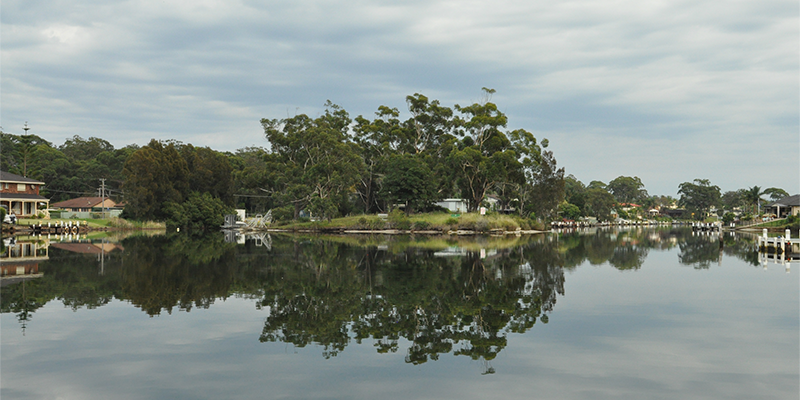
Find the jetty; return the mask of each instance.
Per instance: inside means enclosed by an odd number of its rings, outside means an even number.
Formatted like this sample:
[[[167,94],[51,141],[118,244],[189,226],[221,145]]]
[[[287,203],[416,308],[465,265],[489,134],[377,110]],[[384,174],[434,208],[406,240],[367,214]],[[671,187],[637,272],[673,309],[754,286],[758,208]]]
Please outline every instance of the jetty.
[[[791,231],[788,229],[785,230],[784,235],[775,237],[769,237],[767,233],[769,231],[765,228],[762,232],[762,235],[758,237],[758,247],[760,253],[784,254],[789,258],[796,258],[800,257],[800,238],[791,238]]]

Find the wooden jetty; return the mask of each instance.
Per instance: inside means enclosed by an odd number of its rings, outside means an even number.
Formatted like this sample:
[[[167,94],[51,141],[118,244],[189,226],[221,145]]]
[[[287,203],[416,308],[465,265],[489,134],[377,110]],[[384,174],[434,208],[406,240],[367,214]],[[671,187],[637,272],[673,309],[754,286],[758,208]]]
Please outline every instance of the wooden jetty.
[[[800,254],[800,238],[791,238],[791,231],[786,229],[783,236],[771,237],[767,235],[768,230],[763,228],[762,235],[758,237],[758,248],[761,253],[765,253],[784,254],[792,258],[797,258]]]
[[[705,223],[707,222],[692,222],[692,229],[695,231],[721,231],[722,227],[721,223],[717,222]]]
[[[82,224],[78,221],[58,221],[54,222],[48,222],[45,224],[41,222],[31,225],[3,225],[3,232],[13,235],[45,235],[50,234],[54,235],[75,234],[82,234],[88,232],[89,228],[86,222]]]

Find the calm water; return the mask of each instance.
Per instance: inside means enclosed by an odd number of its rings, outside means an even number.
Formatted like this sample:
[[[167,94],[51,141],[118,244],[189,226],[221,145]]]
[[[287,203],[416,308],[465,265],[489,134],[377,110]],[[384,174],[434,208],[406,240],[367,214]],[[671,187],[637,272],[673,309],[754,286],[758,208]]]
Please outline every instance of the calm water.
[[[393,398],[714,399],[797,399],[800,392],[800,264],[785,265],[760,259],[748,237],[698,235],[683,229],[657,230],[607,230],[543,235],[531,238],[448,240],[443,239],[265,236],[227,244],[222,235],[194,239],[177,235],[84,241],[76,243],[19,240],[7,249],[3,270],[29,275],[23,281],[5,278],[1,290],[1,399],[189,399],[254,398],[303,399]]]

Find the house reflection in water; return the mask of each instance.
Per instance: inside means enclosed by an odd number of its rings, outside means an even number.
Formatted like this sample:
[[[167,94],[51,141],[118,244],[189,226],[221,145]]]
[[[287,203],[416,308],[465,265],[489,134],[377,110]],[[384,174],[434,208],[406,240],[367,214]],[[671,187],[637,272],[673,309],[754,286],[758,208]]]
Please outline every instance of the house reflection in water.
[[[39,263],[49,259],[48,247],[49,241],[30,239],[18,239],[13,237],[3,239],[4,249],[0,259],[0,277],[1,281],[0,286],[4,286],[22,281],[23,280],[41,277],[43,274],[39,272]]]

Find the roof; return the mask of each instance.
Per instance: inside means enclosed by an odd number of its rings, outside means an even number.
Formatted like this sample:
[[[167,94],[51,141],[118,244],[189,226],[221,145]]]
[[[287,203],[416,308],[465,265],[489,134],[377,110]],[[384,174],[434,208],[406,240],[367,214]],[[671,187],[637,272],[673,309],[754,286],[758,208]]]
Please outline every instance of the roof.
[[[81,197],[77,198],[68,200],[51,204],[51,207],[58,208],[88,208],[98,206],[104,201],[103,197]],[[105,198],[105,200],[108,200],[114,203],[110,198]]]
[[[800,194],[796,194],[779,200],[774,202],[767,205],[769,207],[775,207],[779,206],[783,207],[794,206],[800,206]]]
[[[4,199],[19,200],[34,200],[49,201],[49,199],[39,195],[34,194],[20,193],[0,193],[0,198]]]
[[[0,181],[5,182],[13,183],[36,184],[44,185],[44,182],[39,181],[29,178],[18,175],[4,171],[0,171]]]

